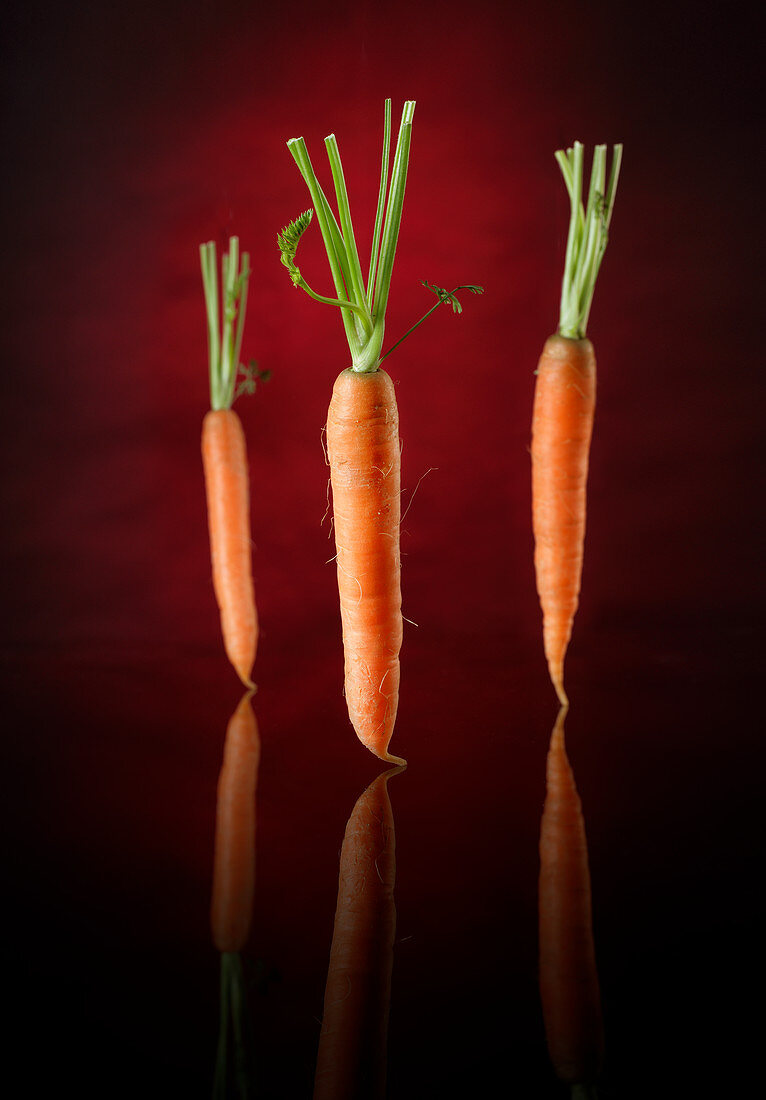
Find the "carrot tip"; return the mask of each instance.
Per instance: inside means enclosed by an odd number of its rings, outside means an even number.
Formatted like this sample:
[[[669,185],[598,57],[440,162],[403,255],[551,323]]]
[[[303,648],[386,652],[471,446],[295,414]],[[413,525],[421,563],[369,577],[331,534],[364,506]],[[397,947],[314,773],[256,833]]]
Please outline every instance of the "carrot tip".
[[[563,685],[563,681],[559,676],[551,679],[559,701],[562,707],[568,708],[569,704],[569,701]]]
[[[407,768],[407,762],[405,759],[386,752],[385,756],[381,756],[380,759],[395,766],[403,767]]]

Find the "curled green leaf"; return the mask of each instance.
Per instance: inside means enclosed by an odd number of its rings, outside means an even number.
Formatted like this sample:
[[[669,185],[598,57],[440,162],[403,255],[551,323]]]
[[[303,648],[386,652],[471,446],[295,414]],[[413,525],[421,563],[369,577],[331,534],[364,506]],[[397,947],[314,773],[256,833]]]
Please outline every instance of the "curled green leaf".
[[[295,258],[298,245],[303,234],[310,224],[313,217],[313,209],[309,208],[286,226],[282,230],[277,236],[277,240],[281,255],[281,261],[288,269],[292,282],[296,287],[301,284],[302,278],[300,271],[295,262]]]
[[[472,284],[467,284],[456,287],[452,292],[448,291],[444,288],[431,284],[426,280],[421,280],[422,284],[436,295],[440,304],[450,304],[455,314],[462,314],[462,306],[456,295],[456,290],[467,290],[475,294],[483,294],[485,289],[481,286]]]

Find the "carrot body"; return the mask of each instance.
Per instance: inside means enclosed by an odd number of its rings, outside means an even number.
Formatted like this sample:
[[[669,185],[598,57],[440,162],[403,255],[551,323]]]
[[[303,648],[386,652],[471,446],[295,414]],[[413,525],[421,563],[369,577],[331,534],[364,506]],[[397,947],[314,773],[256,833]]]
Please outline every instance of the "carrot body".
[[[314,1100],[383,1100],[385,1093],[387,1035],[396,915],[394,896],[395,872],[395,837],[392,811],[387,788],[388,779],[400,769],[391,769],[374,780],[357,801],[348,822],[341,851],[337,903],[324,1003],[324,1011],[315,1078]]]
[[[586,836],[580,801],[565,750],[564,723],[566,708],[562,706],[552,734],[547,760],[546,793],[540,836],[539,919],[539,980],[548,1049],[556,1074],[562,1081],[572,1084],[592,1084],[601,1068],[604,1047],[601,1005],[592,931],[591,889]]]
[[[393,381],[383,369],[360,374],[348,368],[337,377],[327,419],[327,444],[333,495],[334,524],[345,663],[345,693],[350,719],[361,742],[383,761],[403,762],[387,752],[398,709],[402,631],[400,567],[400,513],[401,469],[398,417]]]
[[[586,484],[596,396],[596,364],[592,344],[587,338],[571,339],[557,334],[548,338],[538,364],[532,423],[532,494],[536,581],[543,615],[544,649],[552,681],[562,703],[567,703],[563,682],[563,666],[580,592],[586,517]]]
[[[246,692],[227,726],[223,761],[218,781],[216,815],[215,847],[211,915],[211,929],[215,946],[221,952],[237,952],[242,949],[248,937],[252,915],[255,877],[255,840],[256,818],[255,796],[260,755],[260,739],[256,720],[250,700],[253,692]]]
[[[206,491],[214,590],[220,611],[222,631],[226,653],[243,683],[252,689],[251,674],[257,648],[258,626],[252,575],[248,469],[245,439],[241,422],[236,412],[228,408],[208,412],[203,420],[202,439],[202,452]]]

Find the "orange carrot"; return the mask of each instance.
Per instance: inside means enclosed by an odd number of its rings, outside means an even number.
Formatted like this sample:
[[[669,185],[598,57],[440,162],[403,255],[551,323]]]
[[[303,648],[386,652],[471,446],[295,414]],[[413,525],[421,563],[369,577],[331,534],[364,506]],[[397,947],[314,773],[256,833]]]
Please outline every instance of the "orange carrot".
[[[252,691],[247,691],[228,723],[225,741],[223,761],[219,776],[217,794],[214,867],[211,909],[211,927],[214,945],[221,952],[239,952],[247,942],[252,915],[255,877],[255,839],[256,819],[255,796],[260,755],[260,739],[256,720],[251,703]]]
[[[577,141],[572,149],[556,153],[569,193],[572,207],[558,332],[547,340],[537,367],[532,428],[532,503],[536,580],[543,616],[544,649],[550,676],[562,704],[567,703],[562,669],[580,594],[586,517],[586,487],[596,394],[596,364],[592,345],[585,335],[595,282],[606,245],[623,146],[615,145],[609,184],[605,191],[606,145],[595,148],[587,210],[582,203],[583,146]]]
[[[351,357],[351,367],[340,374],[335,385],[326,427],[333,494],[338,576],[345,656],[345,691],[350,718],[361,741],[382,760],[400,762],[387,752],[398,708],[399,655],[402,639],[399,537],[400,452],[397,411],[393,385],[379,363],[442,304],[450,304],[455,314],[463,311],[454,291],[464,289],[481,294],[484,288],[469,284],[452,291],[424,282],[438,302],[383,355],[385,314],[402,214],[415,102],[409,100],[404,106],[388,192],[387,187],[391,141],[391,100],[386,100],[380,185],[367,280],[363,276],[352,223],[349,200],[337,142],[332,133],[325,140],[338,205],[338,221],[315,175],[304,139],[295,137],[287,143],[310,193],[314,205],[277,234],[281,257],[293,283],[314,299],[340,308]],[[323,237],[337,297],[319,295],[307,283],[295,261],[298,243],[315,215]]]
[[[580,593],[586,514],[586,483],[596,395],[596,365],[591,342],[554,335],[547,340],[537,368],[532,428],[532,494],[537,588],[543,612],[544,649],[552,681],[562,703],[566,702],[563,684],[563,665]]]
[[[345,692],[350,718],[360,740],[380,759],[401,763],[401,759],[387,753],[397,713],[400,674],[399,655],[402,637],[399,530],[400,522],[400,450],[397,407],[392,379],[381,369],[364,374],[347,369],[336,379],[327,419],[327,446],[331,475],[338,576],[345,660]]]
[[[400,650],[402,638],[399,539],[400,503],[400,457],[397,410],[392,381],[379,367],[385,324],[385,314],[402,213],[415,101],[404,104],[387,201],[386,196],[391,138],[391,102],[386,100],[381,182],[366,287],[356,244],[339,150],[334,134],[325,139],[338,205],[339,225],[315,175],[303,137],[289,140],[287,144],[309,189],[314,205],[277,235],[281,256],[294,284],[317,300],[340,307],[352,360],[351,368],[342,372],[335,383],[327,424],[327,441],[332,483],[337,565],[345,655],[345,690],[350,719],[361,741],[382,760],[401,762],[387,752],[398,708]],[[296,247],[316,212],[338,297],[332,298],[314,293],[295,264]]]
[[[377,777],[359,798],[348,821],[341,852],[337,903],[324,1003],[324,1010],[315,1077],[314,1100],[383,1100],[385,1091],[387,1035],[396,916],[394,893],[396,864],[394,822],[386,783],[402,768],[393,768]]]
[[[243,254],[241,273],[239,267],[237,237],[232,237],[222,263],[222,325],[219,339],[219,310],[215,244],[201,245],[200,252],[208,322],[211,406],[203,421],[202,449],[214,590],[220,613],[225,652],[245,686],[253,688],[251,675],[257,649],[258,625],[252,576],[248,471],[246,444],[241,420],[230,407],[240,391],[253,392],[258,374],[252,362],[249,368],[240,367],[239,358],[244,322],[249,271],[247,253]],[[246,378],[235,392],[235,383],[241,370]]]
[[[208,411],[203,421],[202,445],[214,590],[220,611],[222,632],[227,656],[245,685],[252,687],[251,673],[256,653],[258,626],[251,567],[249,492],[246,445],[243,428],[237,413],[231,409]]]
[[[540,833],[539,926],[539,981],[548,1049],[557,1076],[566,1083],[588,1085],[593,1083],[601,1068],[604,1044],[599,985],[596,967],[592,928],[591,889],[586,836],[580,801],[565,749],[564,724],[567,708],[561,707],[553,730],[547,759],[546,794]]]

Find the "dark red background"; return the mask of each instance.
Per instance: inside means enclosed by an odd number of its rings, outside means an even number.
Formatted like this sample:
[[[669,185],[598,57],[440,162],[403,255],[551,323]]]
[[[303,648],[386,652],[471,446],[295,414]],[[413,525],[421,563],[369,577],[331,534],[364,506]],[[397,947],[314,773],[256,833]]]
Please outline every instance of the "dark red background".
[[[253,269],[243,352],[273,374],[240,408],[250,447],[257,594],[261,619],[258,712],[264,738],[260,933],[287,974],[282,1017],[268,1008],[271,1048],[301,1068],[280,1080],[277,1057],[265,1065],[266,1096],[306,1095],[333,910],[337,853],[347,813],[375,769],[347,726],[341,693],[341,654],[321,436],[332,380],[348,359],[339,316],[295,291],[277,257],[276,232],[309,204],[285,140],[303,134],[321,178],[330,184],[321,138],[334,131],[340,143],[364,265],[375,206],[384,97],[417,99],[408,186],[387,325],[392,341],[431,304],[419,281],[484,284],[484,297],[464,296],[464,316],[439,312],[386,362],[398,386],[406,500],[426,471],[403,529],[405,639],[400,717],[392,748],[412,765],[391,787],[399,838],[402,937],[416,925],[423,945],[394,971],[392,1096],[427,1095],[501,1066],[533,1096],[559,1095],[546,1066],[534,988],[536,843],[546,742],[556,711],[543,665],[531,553],[528,444],[534,367],[544,338],[555,328],[569,204],[552,153],[575,139],[626,144],[617,204],[590,322],[600,368],[583,595],[568,662],[570,750],[586,808],[610,1016],[613,1095],[658,1082],[665,1049],[677,1074],[741,1073],[748,1056],[736,976],[754,920],[750,837],[754,822],[764,599],[762,294],[758,28],[744,8],[683,4],[246,4],[163,1],[112,5],[9,4],[4,17],[3,254],[1,413],[3,428],[2,654],[11,732],[6,738],[12,909],[25,986],[23,1033],[33,1024],[51,1041],[49,1012],[77,1023],[56,1031],[58,1066],[77,1066],[81,1028],[97,1052],[93,1096],[114,1067],[167,1095],[205,1095],[215,1036],[215,964],[204,936],[216,779],[224,727],[238,688],[223,658],[210,581],[198,437],[209,394],[198,243],[238,232]],[[330,284],[315,228],[301,245],[301,267],[319,290]],[[692,1063],[701,1046],[717,1053],[707,1066]],[[97,1006],[107,999],[117,1021],[106,1025]]]

